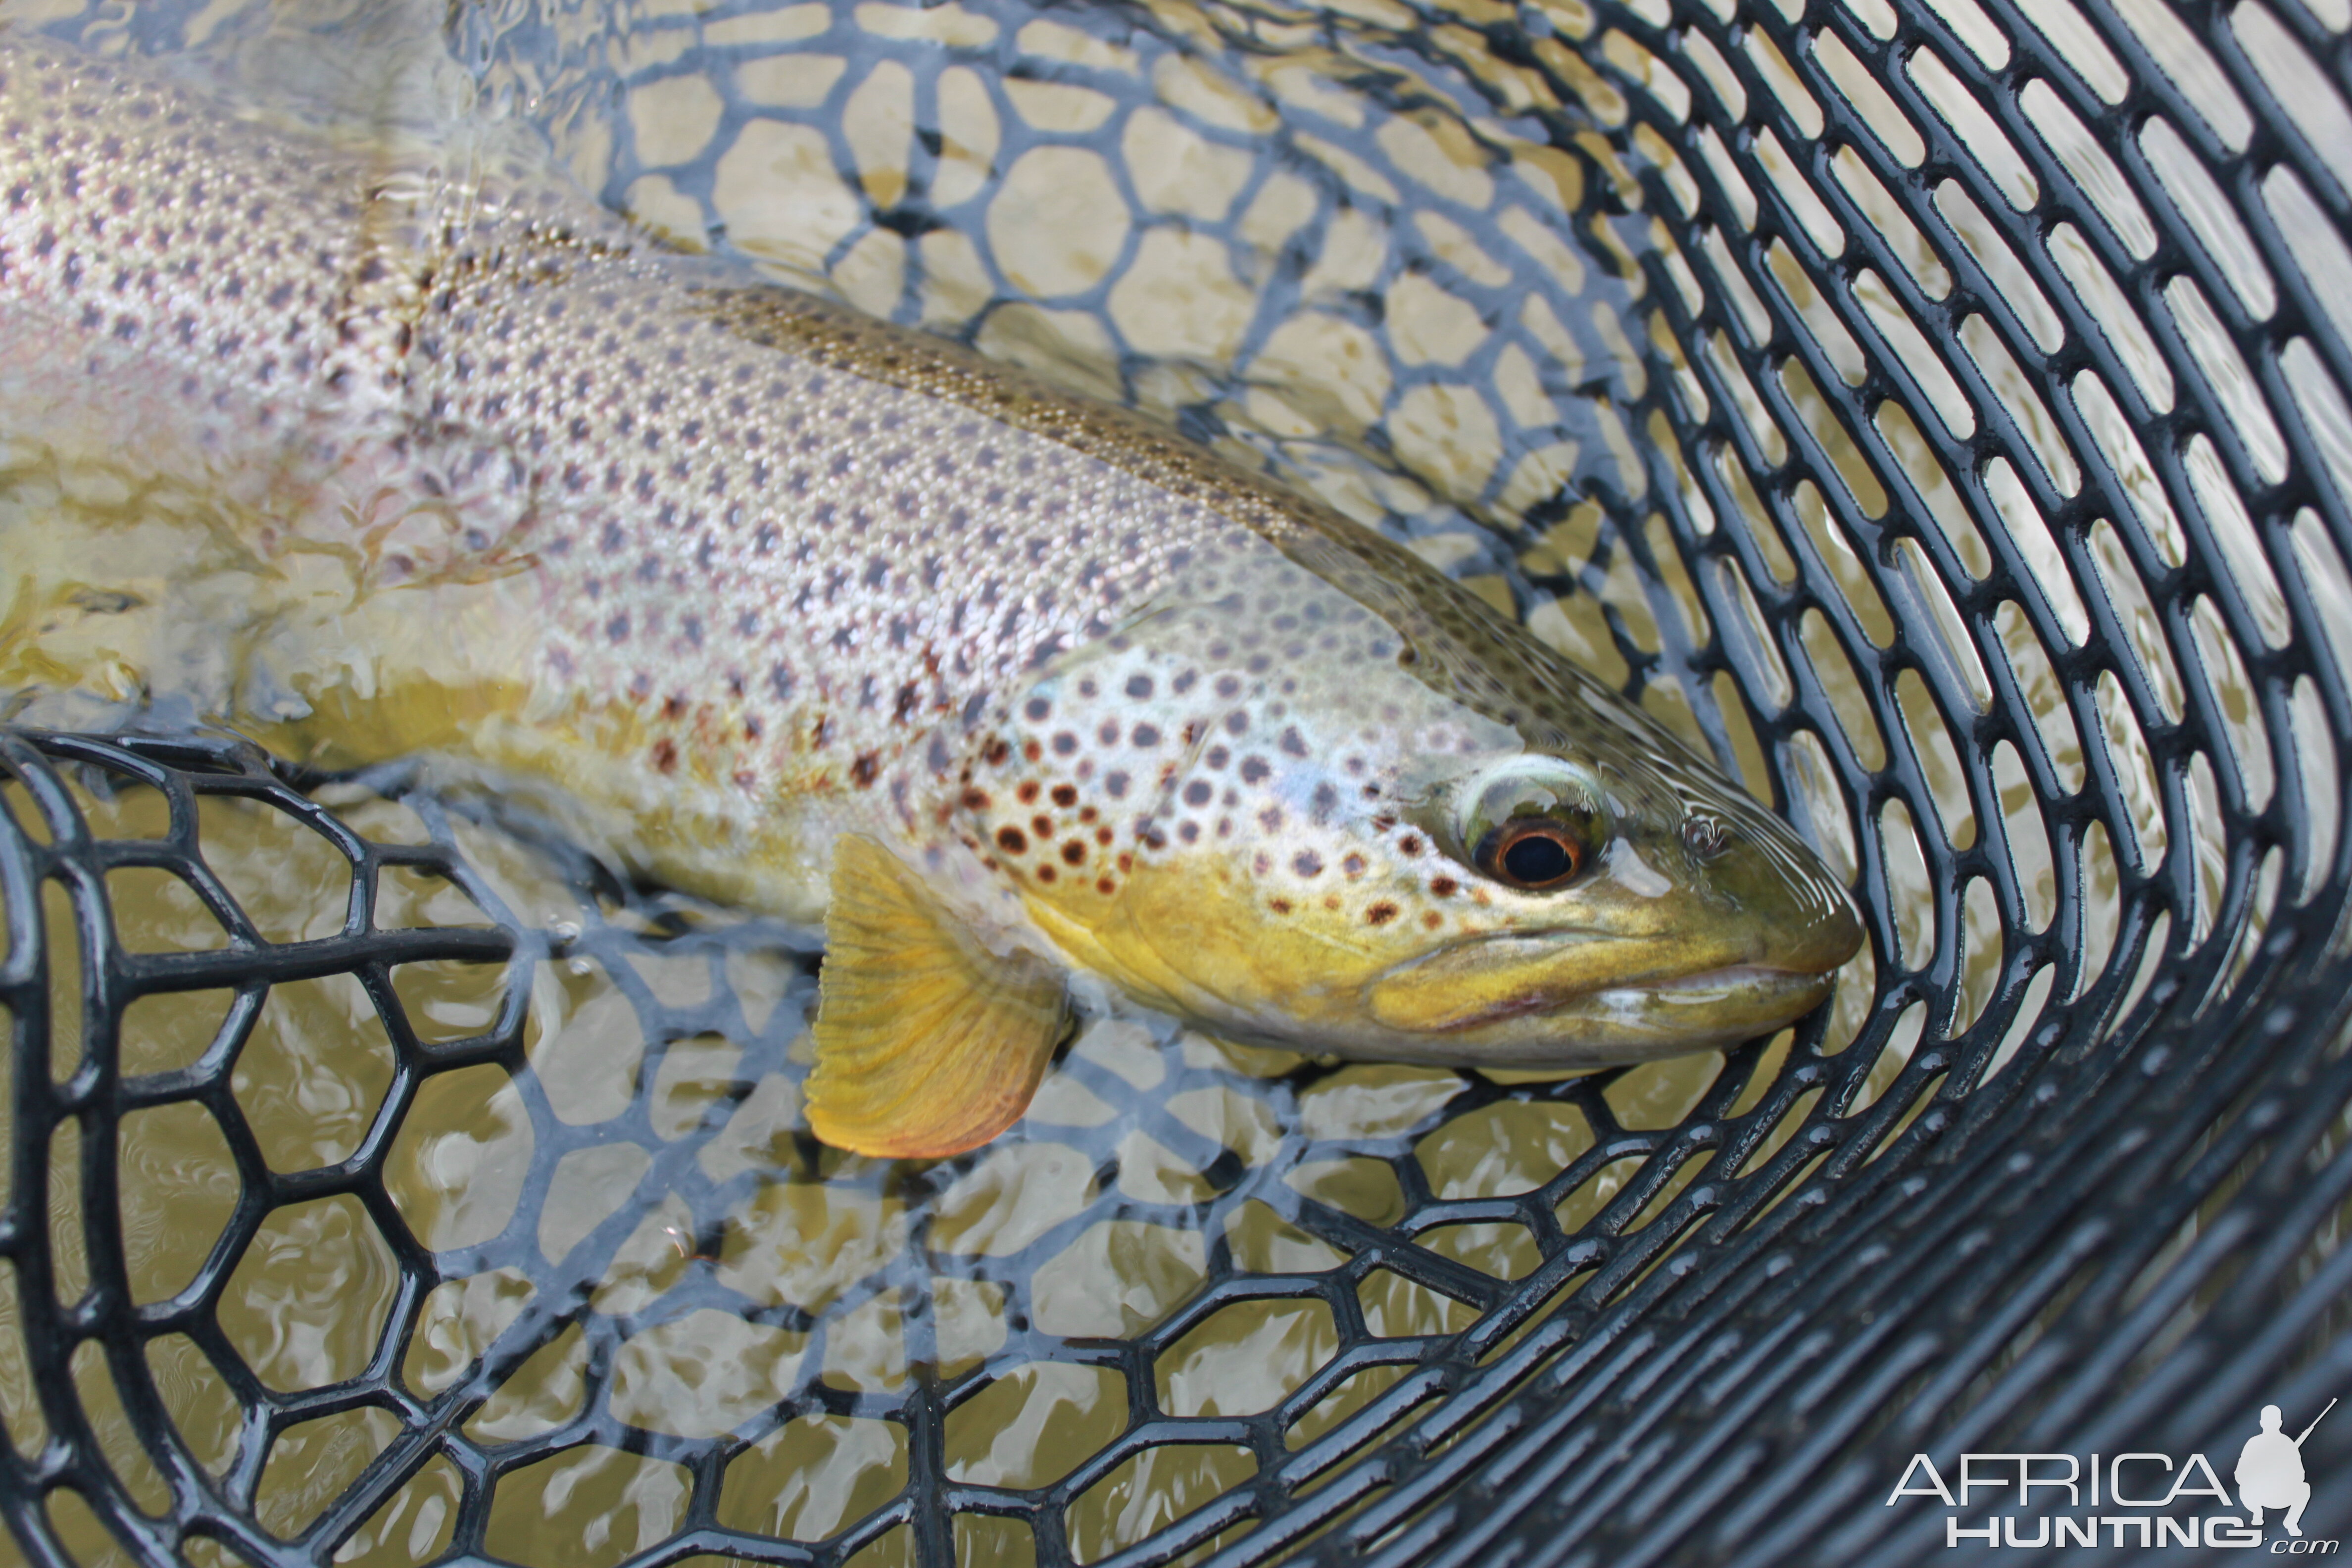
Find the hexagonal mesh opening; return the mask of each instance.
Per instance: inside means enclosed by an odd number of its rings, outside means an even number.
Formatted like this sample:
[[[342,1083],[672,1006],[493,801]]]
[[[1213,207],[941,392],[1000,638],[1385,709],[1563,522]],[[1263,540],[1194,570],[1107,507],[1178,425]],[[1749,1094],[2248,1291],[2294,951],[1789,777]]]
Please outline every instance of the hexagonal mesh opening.
[[[1167,417],[1394,531],[1703,742],[1853,878],[1874,935],[1829,1009],[1742,1049],[1565,1080],[1310,1062],[1123,1020],[1089,1026],[1013,1135],[951,1162],[891,1167],[824,1150],[797,1117],[814,958],[772,923],[620,885],[581,853],[474,818],[399,773],[327,781],[206,739],[0,731],[0,1013],[10,1031],[0,1238],[0,1508],[34,1561],[395,1564],[484,1554],[515,1563],[1912,1562],[1944,1551],[1943,1517],[1881,1507],[1912,1452],[2228,1449],[2263,1401],[2315,1413],[2350,1353],[2345,800],[2337,737],[2352,732],[2351,197],[2334,155],[2352,62],[2341,6],[1984,0],[1084,8],[842,5],[700,11],[478,5],[452,15],[454,52],[492,89],[518,89],[574,174],[638,218]],[[194,47],[197,7],[142,6],[131,46]],[[2352,1462],[2352,1421],[2305,1446],[2315,1476]],[[106,11],[59,27],[95,46],[126,40]],[[2347,1520],[2340,1487],[2305,1521],[2320,1536]]]

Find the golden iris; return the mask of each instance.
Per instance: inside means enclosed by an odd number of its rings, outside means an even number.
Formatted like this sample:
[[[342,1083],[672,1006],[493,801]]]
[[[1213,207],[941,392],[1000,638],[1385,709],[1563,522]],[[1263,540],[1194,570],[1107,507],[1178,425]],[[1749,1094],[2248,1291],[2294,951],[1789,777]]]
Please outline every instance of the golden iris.
[[[1469,781],[1459,795],[1454,838],[1478,872],[1511,887],[1528,891],[1550,890],[1574,882],[1598,858],[1608,838],[1609,818],[1601,788],[1586,770],[1554,757],[1524,756],[1501,763]]]

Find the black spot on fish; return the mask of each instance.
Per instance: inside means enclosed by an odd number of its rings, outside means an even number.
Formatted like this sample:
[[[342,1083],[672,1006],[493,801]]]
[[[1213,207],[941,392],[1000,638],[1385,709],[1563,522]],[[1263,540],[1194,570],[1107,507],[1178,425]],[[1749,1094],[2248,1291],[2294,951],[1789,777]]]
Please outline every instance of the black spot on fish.
[[[1196,807],[1206,805],[1213,797],[1213,788],[1206,781],[1195,780],[1187,784],[1183,792],[1183,798],[1186,804]]]
[[[1271,766],[1263,759],[1254,754],[1244,758],[1239,772],[1244,783],[1255,784],[1260,783],[1271,775]]]

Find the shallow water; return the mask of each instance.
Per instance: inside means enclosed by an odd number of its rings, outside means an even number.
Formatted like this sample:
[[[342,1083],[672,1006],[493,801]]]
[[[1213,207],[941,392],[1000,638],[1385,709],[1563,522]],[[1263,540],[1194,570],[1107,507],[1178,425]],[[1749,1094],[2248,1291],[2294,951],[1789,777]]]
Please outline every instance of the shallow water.
[[[678,900],[635,895],[464,810],[348,785],[319,797],[373,843],[457,849],[478,883],[392,867],[356,910],[344,850],[276,809],[207,795],[195,822],[206,863],[264,940],[504,921],[541,935],[513,964],[439,964],[142,1001],[125,1020],[121,1070],[149,1076],[215,1065],[254,1147],[241,1160],[215,1113],[184,1100],[126,1117],[120,1152],[125,1258],[139,1300],[160,1302],[196,1280],[250,1173],[300,1173],[361,1154],[407,1234],[392,1238],[347,1194],[274,1209],[226,1271],[215,1351],[171,1333],[145,1358],[184,1444],[281,1537],[304,1530],[354,1477],[373,1499],[337,1561],[421,1563],[450,1542],[463,1478],[446,1454],[376,1466],[401,1438],[389,1406],[301,1420],[246,1453],[220,1352],[280,1396],[358,1376],[392,1332],[402,1397],[447,1403],[477,1452],[526,1457],[494,1486],[484,1550],[525,1564],[614,1563],[701,1517],[758,1536],[847,1542],[866,1568],[914,1560],[914,1520],[898,1520],[919,1441],[967,1500],[947,1530],[960,1562],[1021,1563],[1035,1547],[1017,1494],[1039,1489],[1081,1561],[1136,1543],[1296,1449],[1338,1456],[1421,1418],[1446,1394],[1423,1363],[1506,1362],[1521,1333],[1593,1279],[1577,1240],[1639,1235],[1710,1168],[1675,1137],[1695,1113],[1771,1121],[1740,1172],[1763,1170],[1819,1105],[1788,1067],[1861,1045],[1873,1065],[1838,1114],[1867,1114],[1924,1042],[1958,1037],[2003,996],[2006,1061],[2051,994],[2081,995],[2108,967],[2126,879],[2206,848],[2168,827],[2136,712],[2177,711],[2183,687],[2137,577],[2166,547],[2168,514],[2117,520],[2078,592],[2022,478],[1987,480],[2049,604],[1972,644],[1953,605],[1990,557],[1920,426],[1968,416],[1958,392],[1848,433],[1793,362],[1777,387],[1696,376],[1651,294],[1691,258],[1659,247],[1635,168],[1603,137],[1619,90],[1580,60],[1601,29],[1580,5],[1540,5],[1534,67],[1498,58],[1479,33],[1370,0],[1342,17],[1170,1],[1132,13],[841,3],[709,11],[666,5],[477,5],[457,15],[454,45],[479,116],[536,127],[584,188],[653,228],[1164,418],[1400,537],[1687,732],[1798,821],[1842,871],[1878,863],[1894,890],[1879,937],[1808,1034],[1570,1083],[1372,1065],[1331,1068],[1122,1016],[1092,1020],[1004,1140],[943,1165],[881,1165],[822,1148],[800,1119],[810,963],[785,931]],[[266,62],[336,60],[348,40],[305,8],[156,6],[73,29],[93,46],[173,53],[234,80]],[[2053,837],[2021,761],[1980,821],[1954,747],[1997,683],[2026,693],[2038,731],[2001,742],[2076,790],[2093,748],[2135,803],[2128,833]],[[22,574],[0,619],[0,689],[105,665],[112,623],[78,603],[71,563],[42,560]],[[2081,949],[2024,986],[1990,893],[1937,894],[1981,835],[2080,905]],[[1759,496],[1733,460],[1683,449],[1654,408],[1651,346],[1689,415],[1717,387],[1776,466],[1801,434],[1853,493]],[[2142,654],[2150,687],[2077,723],[2035,623],[2089,637],[2088,592]],[[188,881],[151,868],[109,879],[116,930],[135,950],[202,951],[228,938]],[[5,503],[140,520],[182,503],[44,465],[12,457]],[[15,1279],[0,1269],[0,1418],[21,1450],[42,1430],[24,1380]],[[1927,516],[1897,577],[1851,526],[1888,510],[1887,471],[1912,484]],[[152,838],[170,826],[152,789],[82,795],[100,836]],[[1948,291],[1949,269],[1917,244],[1894,252],[1913,276],[1857,290],[1899,325],[1904,290]],[[51,1149],[62,1279],[78,1289],[77,1144]],[[110,1460],[142,1500],[161,1487],[119,1415],[97,1422]],[[1847,596],[1776,637],[1800,558]],[[1890,705],[1868,700],[1896,632],[1932,650]],[[1947,201],[1969,254],[2000,274],[1998,235]],[[1822,319],[1793,256],[1774,305]],[[407,1089],[398,1067],[439,1047],[466,1057]],[[1852,779],[1909,772],[1857,822]],[[1791,685],[1811,682],[1830,723],[1790,726]],[[2061,489],[2066,460],[2029,410],[2026,437]],[[2016,366],[1967,339],[1989,384],[2018,395]],[[295,78],[349,112],[342,77],[322,68]],[[1696,574],[1684,558],[1719,530],[1738,545]],[[86,1409],[120,1410],[103,1371],[82,1376]],[[2247,724],[2242,677],[2200,666]],[[1125,1440],[1154,1411],[1190,1441]],[[2163,937],[2127,950],[2144,987]],[[353,13],[397,39],[401,7]],[[1842,173],[1889,229],[1908,221]],[[103,1561],[86,1512],[70,1538]]]

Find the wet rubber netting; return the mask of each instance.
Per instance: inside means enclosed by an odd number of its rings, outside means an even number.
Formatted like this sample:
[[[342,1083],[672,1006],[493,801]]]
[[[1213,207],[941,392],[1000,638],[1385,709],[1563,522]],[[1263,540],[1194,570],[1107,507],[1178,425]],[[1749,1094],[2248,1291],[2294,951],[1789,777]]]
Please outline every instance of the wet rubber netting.
[[[2343,742],[2352,731],[2351,18],[2341,0],[1705,0],[1281,4],[499,3],[430,18],[486,110],[530,125],[587,190],[653,229],[1159,416],[1402,539],[1706,746],[1852,879],[1873,937],[1821,1014],[1744,1048],[1562,1081],[1305,1060],[1120,1019],[1088,1025],[1012,1135],[934,1165],[854,1160],[814,1142],[800,1112],[816,954],[772,923],[625,884],[530,823],[388,773],[319,779],[203,736],[1,731],[0,1507],[34,1563],[623,1564],[1893,1563],[1943,1560],[1944,1518],[1883,1506],[1913,1452],[2234,1451],[2261,1403],[2315,1412],[2352,1367],[2352,963]],[[253,80],[299,41],[383,17],[170,4],[31,18],[95,50],[175,55]],[[35,574],[9,586],[0,654],[94,627],[108,609]],[[9,452],[9,508],[128,504]],[[2352,1420],[2304,1446],[2314,1477],[2352,1475]],[[2313,1502],[2309,1534],[2352,1529],[2352,1486]]]

